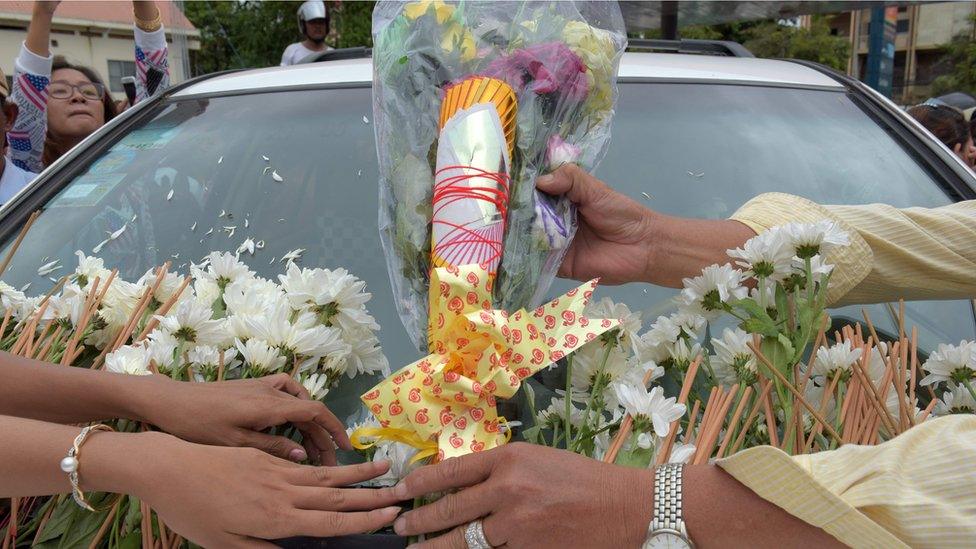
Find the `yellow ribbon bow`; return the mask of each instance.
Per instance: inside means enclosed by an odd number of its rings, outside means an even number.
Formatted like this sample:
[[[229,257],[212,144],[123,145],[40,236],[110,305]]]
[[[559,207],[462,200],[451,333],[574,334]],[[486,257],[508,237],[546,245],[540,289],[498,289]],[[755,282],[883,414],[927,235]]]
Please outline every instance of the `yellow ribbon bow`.
[[[532,311],[520,310],[512,314],[491,308],[491,286],[494,278],[479,264],[458,267],[448,266],[432,270],[429,317],[430,355],[404,367],[363,395],[362,399],[382,427],[352,433],[353,444],[362,447],[361,438],[394,440],[412,445],[428,455],[436,454],[438,460],[493,448],[508,440],[500,427],[505,421],[497,415],[496,398],[510,398],[516,394],[522,381],[619,324],[616,319],[588,319],[582,313],[598,281],[593,280]]]

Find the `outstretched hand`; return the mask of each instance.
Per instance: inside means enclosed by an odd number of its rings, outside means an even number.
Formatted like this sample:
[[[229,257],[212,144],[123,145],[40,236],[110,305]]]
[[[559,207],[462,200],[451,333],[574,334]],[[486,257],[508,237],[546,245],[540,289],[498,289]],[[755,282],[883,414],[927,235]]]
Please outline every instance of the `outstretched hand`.
[[[314,463],[336,465],[335,448],[352,449],[343,424],[323,403],[309,399],[306,389],[290,376],[282,373],[262,378],[211,383],[177,382],[163,378],[150,403],[145,404],[144,420],[163,430],[191,442],[225,446],[247,446],[257,448],[275,456],[297,462],[309,458]],[[295,425],[303,434],[303,445],[283,436],[273,436],[262,432],[270,428],[289,424]]]
[[[651,211],[628,197],[615,191],[604,183],[575,165],[569,164],[561,167],[551,174],[539,177],[536,182],[538,189],[551,195],[564,195],[577,206],[579,227],[572,244],[559,270],[559,276],[583,281],[600,276],[603,284],[619,284],[646,279],[650,261],[651,247]]]

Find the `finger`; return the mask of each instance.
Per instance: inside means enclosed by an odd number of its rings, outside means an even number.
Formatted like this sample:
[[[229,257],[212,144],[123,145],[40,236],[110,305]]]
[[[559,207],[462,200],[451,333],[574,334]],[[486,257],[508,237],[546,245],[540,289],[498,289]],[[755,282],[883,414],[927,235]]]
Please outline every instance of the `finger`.
[[[243,438],[243,446],[249,446],[263,451],[274,456],[294,462],[302,462],[309,458],[305,449],[298,443],[286,437],[269,435],[251,431],[245,431]]]
[[[296,423],[303,436],[303,442],[309,443],[304,447],[309,451],[309,455],[317,464],[324,465],[336,465],[337,463],[335,448],[331,435],[321,426],[315,423],[308,422],[304,423]]]
[[[577,166],[572,164],[562,166],[551,174],[537,178],[536,185],[538,189],[549,194],[558,195],[566,195],[574,204],[585,205],[594,201],[609,190],[606,185]]]
[[[457,527],[445,534],[432,539],[427,540],[417,545],[415,549],[467,549],[468,545],[465,539],[465,531],[469,523]],[[493,547],[500,547],[505,546],[505,541],[501,539],[500,533],[497,529],[499,521],[494,515],[482,518],[482,526],[486,541]]]
[[[294,520],[289,521],[288,527],[295,529],[295,535],[303,535],[321,537],[328,537],[371,532],[388,525],[392,522],[400,511],[400,507],[393,506],[365,512],[348,512],[314,511],[304,510],[296,512]]]
[[[347,486],[373,479],[384,474],[389,471],[390,463],[384,460],[372,462],[367,462],[351,465],[332,467],[323,467],[303,466],[286,472],[287,478],[290,483],[297,486],[318,487],[338,487]]]
[[[450,458],[436,464],[418,468],[405,477],[393,490],[404,500],[435,492],[445,491],[452,488],[465,487],[480,483],[489,477],[495,461],[500,455],[501,448],[466,455],[460,457]]]
[[[293,396],[306,400],[310,400],[310,395],[305,387],[291,376],[284,373],[280,373],[274,375],[257,378],[260,382],[271,385],[275,389],[285,392]]]
[[[309,463],[316,466],[321,465],[321,454],[319,450],[315,445],[311,438],[305,435],[304,431],[302,431],[302,441],[301,443],[307,454]]]
[[[487,515],[494,511],[498,503],[497,490],[489,489],[486,484],[481,484],[445,496],[434,502],[408,512],[397,518],[394,527],[397,534],[403,536],[423,534],[443,531],[456,526],[463,525]]]
[[[279,418],[280,423],[289,422],[296,424],[305,423],[313,423],[317,424],[326,430],[338,447],[348,451],[353,449],[343,423],[320,401],[294,399],[289,401],[287,405],[281,405],[277,411],[281,414]]]
[[[399,500],[388,490],[368,488],[334,488],[306,487],[295,487],[294,506],[299,509],[318,511],[362,511],[382,508],[396,504]]]

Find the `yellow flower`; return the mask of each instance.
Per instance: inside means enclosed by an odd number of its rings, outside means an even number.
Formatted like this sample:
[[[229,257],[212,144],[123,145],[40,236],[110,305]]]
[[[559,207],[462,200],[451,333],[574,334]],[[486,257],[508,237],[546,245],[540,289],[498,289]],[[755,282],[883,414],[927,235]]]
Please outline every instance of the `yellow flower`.
[[[612,83],[617,75],[612,74],[614,57],[616,53],[615,43],[611,33],[580,21],[569,21],[563,31],[563,38],[568,46],[582,59],[588,70],[587,75],[590,86],[588,102],[592,109],[597,110],[609,109],[612,105]]]
[[[416,19],[426,14],[432,7],[438,23],[442,24],[454,15],[455,7],[446,4],[441,0],[421,0],[406,5],[404,8],[404,15],[411,20]]]

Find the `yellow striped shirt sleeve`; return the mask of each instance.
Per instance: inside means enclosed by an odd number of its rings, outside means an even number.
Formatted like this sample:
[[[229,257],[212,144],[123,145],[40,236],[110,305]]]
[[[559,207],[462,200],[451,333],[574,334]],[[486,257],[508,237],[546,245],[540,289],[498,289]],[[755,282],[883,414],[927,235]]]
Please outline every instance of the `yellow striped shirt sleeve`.
[[[913,208],[899,209],[883,204],[844,206],[823,206],[797,196],[781,193],[768,193],[755,197],[730,217],[745,224],[758,233],[791,222],[811,222],[830,218],[851,236],[851,246],[838,248],[828,254],[827,261],[835,265],[827,300],[834,306],[899,300],[940,299],[956,299],[976,297],[976,201],[965,201],[937,208]]]
[[[917,548],[973,547],[976,543],[976,415],[960,414],[930,420],[885,443],[875,446],[846,445],[836,450],[792,457],[773,447],[751,448],[716,463],[760,496],[810,524],[820,528],[851,547],[878,548],[912,547]]]

